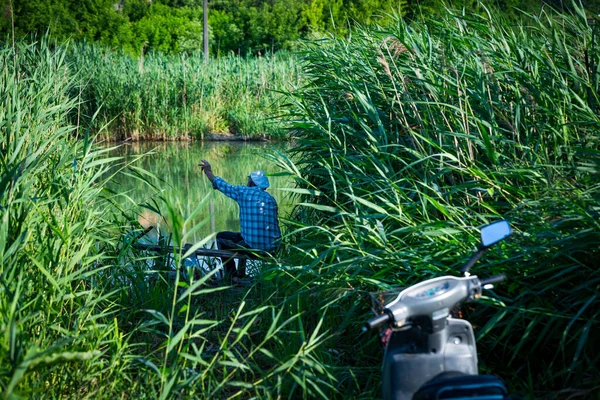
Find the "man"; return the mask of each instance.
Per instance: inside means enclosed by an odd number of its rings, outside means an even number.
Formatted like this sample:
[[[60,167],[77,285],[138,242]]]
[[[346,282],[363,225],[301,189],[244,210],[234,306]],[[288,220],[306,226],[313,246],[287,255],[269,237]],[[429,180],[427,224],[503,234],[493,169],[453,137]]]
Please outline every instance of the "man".
[[[212,184],[214,189],[218,190],[238,203],[239,209],[241,232],[218,232],[217,237],[217,245],[220,250],[227,250],[245,248],[271,252],[277,247],[281,234],[278,222],[278,209],[275,199],[265,190],[270,186],[268,178],[263,171],[254,171],[248,177],[247,186],[233,186],[221,178],[213,174],[211,166],[207,160],[202,160],[199,165]],[[230,277],[234,282],[245,276],[246,259],[239,259],[237,272],[234,258],[222,258],[226,277]]]

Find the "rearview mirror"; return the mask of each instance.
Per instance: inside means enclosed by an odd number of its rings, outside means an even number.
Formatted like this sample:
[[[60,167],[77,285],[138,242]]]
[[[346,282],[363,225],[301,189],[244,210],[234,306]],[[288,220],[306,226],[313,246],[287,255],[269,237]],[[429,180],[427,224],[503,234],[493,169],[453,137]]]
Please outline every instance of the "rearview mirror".
[[[511,235],[511,229],[509,224],[507,220],[503,220],[491,224],[486,226],[481,229],[481,243],[483,248],[487,248]]]

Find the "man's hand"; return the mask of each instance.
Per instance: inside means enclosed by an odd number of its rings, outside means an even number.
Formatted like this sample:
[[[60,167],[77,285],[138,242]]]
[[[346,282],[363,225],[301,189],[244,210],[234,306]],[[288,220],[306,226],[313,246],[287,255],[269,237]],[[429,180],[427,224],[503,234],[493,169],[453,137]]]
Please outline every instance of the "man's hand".
[[[206,160],[201,160],[201,163],[197,165],[199,166],[203,169],[201,170],[206,173],[207,171],[212,172],[212,169],[210,163]]]
[[[200,166],[202,170],[210,181],[212,183],[215,177],[212,171],[212,168],[210,164],[207,160],[201,160],[201,163],[197,165]]]

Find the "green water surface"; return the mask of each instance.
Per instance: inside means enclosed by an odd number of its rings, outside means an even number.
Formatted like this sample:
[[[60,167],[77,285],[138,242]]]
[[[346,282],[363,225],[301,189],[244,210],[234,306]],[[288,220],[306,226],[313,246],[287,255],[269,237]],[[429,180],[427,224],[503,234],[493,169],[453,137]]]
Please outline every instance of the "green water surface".
[[[275,163],[265,157],[268,153],[285,152],[289,148],[288,144],[255,142],[174,142],[152,143],[130,143],[122,145],[114,151],[114,155],[124,156],[127,160],[131,160],[142,154],[147,154],[133,164],[155,176],[158,183],[158,190],[124,173],[118,175],[110,187],[118,193],[122,194],[126,205],[133,208],[138,216],[138,221],[144,226],[155,226],[163,233],[171,232],[174,224],[168,212],[168,204],[184,218],[192,217],[184,228],[184,232],[203,224],[186,242],[194,243],[211,234],[223,231],[239,231],[239,210],[237,203],[214,189],[198,165],[203,158],[211,163],[214,174],[235,185],[246,185],[249,173],[260,168],[268,174],[271,185],[268,191],[278,202],[280,219],[288,215],[293,206],[289,193],[281,190],[292,185],[291,179],[285,176],[272,176],[283,172]],[[157,228],[147,236],[150,241],[157,236]],[[149,204],[151,207],[135,206],[134,203]],[[156,203],[159,213],[152,211]],[[203,203],[198,212],[194,214],[200,203]]]

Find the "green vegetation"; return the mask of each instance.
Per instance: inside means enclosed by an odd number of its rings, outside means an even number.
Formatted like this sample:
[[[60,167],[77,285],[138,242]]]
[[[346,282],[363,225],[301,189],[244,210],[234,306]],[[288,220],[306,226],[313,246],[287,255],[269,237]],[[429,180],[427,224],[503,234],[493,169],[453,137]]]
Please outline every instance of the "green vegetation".
[[[281,138],[287,135],[281,122],[269,119],[281,108],[282,100],[278,92],[299,84],[300,78],[295,57],[281,53],[259,58],[223,57],[204,65],[202,54],[171,56],[160,54],[149,54],[136,60],[119,51],[102,50],[98,46],[72,45],[68,54],[72,65],[72,72],[80,83],[72,92],[80,98],[77,120],[97,133],[102,127],[107,126],[103,134],[107,139],[123,139],[127,138],[161,140],[194,138],[199,139],[210,133],[231,133],[244,138]]]
[[[203,0],[0,0],[0,35],[14,34],[18,37],[34,34],[40,36],[49,31],[52,37],[60,41],[67,39],[100,43],[103,47],[118,48],[133,56],[155,51],[174,54],[195,52],[203,50]],[[208,0],[208,19],[210,52],[213,56],[234,53],[240,55],[257,54],[292,48],[302,39],[322,37],[325,33],[348,34],[356,21],[362,24],[376,22],[386,25],[396,13],[408,19],[428,18],[446,13],[444,0]],[[544,4],[571,11],[571,1],[549,0],[461,0],[451,2],[454,6],[485,13],[484,8],[491,8],[515,20],[519,18],[516,9],[537,13]],[[583,1],[592,14],[600,13],[600,5],[595,1]]]
[[[0,50],[0,387],[4,398],[378,398],[381,354],[375,335],[360,335],[360,325],[370,316],[367,293],[455,271],[475,247],[477,225],[507,217],[515,229],[515,236],[489,252],[472,272],[484,276],[505,272],[510,280],[496,289],[495,300],[462,310],[475,323],[482,369],[499,374],[514,388],[532,399],[564,394],[590,396],[598,392],[600,354],[592,329],[599,323],[600,256],[599,37],[579,8],[575,14],[532,17],[518,29],[508,29],[501,16],[448,13],[427,23],[395,21],[388,28],[359,30],[348,39],[334,39],[310,45],[302,56],[305,79],[301,89],[292,93],[297,155],[273,158],[299,185],[289,191],[301,202],[287,223],[286,247],[276,259],[265,262],[252,287],[235,289],[206,285],[207,276],[195,277],[187,268],[172,268],[167,260],[131,249],[131,240],[142,230],[137,215],[126,208],[127,195],[105,190],[111,177],[109,152],[93,147],[87,133],[116,115],[96,110],[98,105],[146,98],[161,116],[129,117],[122,109],[149,113],[145,108],[127,105],[116,113],[139,125],[120,123],[123,131],[149,128],[167,132],[167,126],[188,118],[169,118],[179,112],[189,81],[183,79],[187,58],[173,56],[170,65],[181,60],[181,72],[148,55],[143,62],[78,46],[82,60],[59,46],[17,44]],[[190,210],[166,197],[163,215],[176,246],[193,241],[194,233],[210,222],[208,196]],[[132,165],[124,170],[152,187],[154,179],[144,169]],[[113,71],[85,63],[93,57],[115,67]],[[239,59],[224,60],[232,72],[244,69]],[[240,95],[257,68],[239,78]],[[167,86],[182,78],[185,89],[171,91]],[[135,82],[148,71],[154,74],[145,86]],[[184,264],[184,254],[175,254],[175,265]]]
[[[128,384],[119,377],[125,365],[119,349],[123,339],[115,319],[114,292],[98,287],[97,276],[108,273],[115,260],[120,230],[109,212],[102,212],[101,182],[97,179],[109,162],[100,152],[92,149],[89,140],[73,140],[72,135],[84,136],[75,127],[65,124],[69,110],[76,106],[76,101],[68,96],[69,82],[65,69],[63,52],[54,53],[45,46],[21,46],[15,51],[3,49],[0,54],[0,119],[1,123],[0,146],[1,177],[0,182],[0,325],[3,332],[0,347],[0,385],[4,398],[12,398],[18,393],[31,395],[42,392],[88,396],[100,389],[119,394]]]
[[[141,229],[136,216],[123,207],[127,193],[115,195],[104,189],[111,176],[109,167],[115,160],[107,156],[109,149],[97,150],[79,126],[69,125],[69,114],[77,108],[77,99],[69,96],[73,83],[64,49],[51,50],[43,43],[38,46],[20,45],[0,51],[0,162],[0,208],[0,326],[3,333],[0,340],[0,389],[3,398],[195,398],[221,398],[240,395],[267,398],[280,394],[292,397],[315,396],[333,389],[320,383],[331,379],[314,353],[328,335],[304,324],[299,303],[288,304],[274,290],[277,281],[265,280],[250,289],[206,286],[207,275],[198,280],[184,268],[173,269],[165,259],[138,253],[129,245]],[[172,243],[178,246],[191,240],[198,227],[210,222],[208,216],[199,225],[190,221],[209,206],[205,197],[189,215],[177,204],[168,206],[164,217],[171,225]],[[126,171],[151,185],[153,180],[144,170],[132,165]],[[175,266],[182,263],[183,254],[176,254]],[[263,272],[268,275],[270,266],[266,264]]]
[[[11,34],[14,26],[15,35],[43,34],[49,29],[52,36],[60,41],[71,39],[98,42],[105,46],[123,48],[127,53],[138,55],[148,51],[160,51],[166,53],[194,52],[203,49],[203,0],[76,0],[0,0],[0,7],[4,11],[0,16],[0,33]],[[209,0],[210,53],[214,55],[232,53],[243,55],[270,52],[291,47],[297,41],[312,33],[322,33],[332,30],[347,32],[348,19],[365,21],[392,11],[398,6],[395,0],[301,0],[297,1],[277,0],[226,0],[214,2]]]
[[[302,39],[349,35],[355,22],[389,24],[398,15],[410,22],[446,15],[439,0],[307,0],[290,2],[286,0],[227,0],[210,3],[211,54],[221,56],[207,64],[203,64],[202,43],[202,0],[77,0],[0,0],[0,32],[7,40],[5,46],[19,38],[34,40],[45,35],[59,42],[72,41],[68,54],[72,79],[82,84],[72,88],[80,101],[73,123],[103,134],[106,139],[176,140],[201,139],[212,133],[230,133],[243,138],[286,138],[285,124],[273,123],[270,117],[279,114],[283,104],[278,93],[302,85],[295,56],[276,50],[297,48]],[[538,12],[542,3],[522,0],[490,0],[482,3],[465,0],[456,4],[480,14],[501,13],[514,22],[519,20],[515,7]],[[589,13],[597,9],[594,2],[588,2]],[[571,6],[563,9],[568,13],[574,12]],[[562,2],[553,5],[562,8]]]
[[[337,367],[346,366],[346,372],[335,375],[340,383],[356,379],[356,367],[377,363],[381,355],[368,338],[359,336],[356,324],[367,316],[358,312],[361,291],[385,288],[392,284],[410,284],[443,273],[456,274],[477,243],[475,226],[507,217],[517,234],[488,255],[473,272],[485,277],[504,272],[510,281],[497,287],[496,296],[502,303],[468,307],[463,310],[475,323],[483,369],[501,374],[511,386],[537,399],[564,389],[585,396],[598,391],[600,352],[591,329],[600,319],[600,274],[597,261],[600,254],[600,126],[599,111],[600,52],[598,32],[586,19],[582,9],[570,16],[541,13],[513,31],[500,16],[450,13],[444,19],[408,25],[401,21],[385,29],[357,31],[351,39],[310,46],[305,55],[307,87],[295,94],[299,132],[296,163],[280,159],[301,186],[296,190],[305,206],[297,210],[298,242],[295,253],[304,253],[307,273],[294,274],[295,284],[313,292],[320,302],[303,303],[306,309],[329,308],[325,325],[336,332]]]

